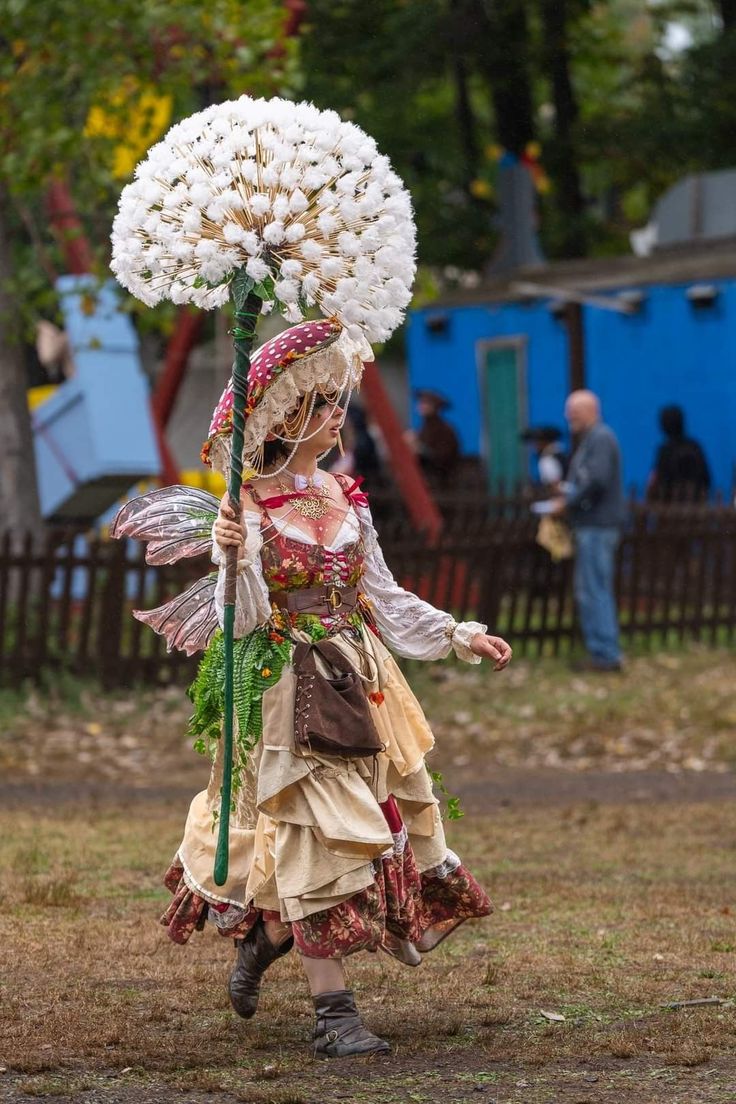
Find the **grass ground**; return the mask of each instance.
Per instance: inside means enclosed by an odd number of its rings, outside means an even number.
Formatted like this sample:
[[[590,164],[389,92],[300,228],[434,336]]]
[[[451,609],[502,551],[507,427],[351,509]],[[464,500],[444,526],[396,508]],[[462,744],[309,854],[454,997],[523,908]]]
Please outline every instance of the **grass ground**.
[[[736,698],[733,691],[735,652],[695,646],[684,651],[635,656],[622,676],[573,676],[563,663],[551,659],[518,661],[499,676],[460,663],[408,664],[408,675],[434,727],[442,766],[459,772],[483,759],[494,766],[575,770],[731,772],[736,766]],[[143,785],[152,772],[164,772],[169,780],[186,784],[203,771],[185,734],[190,707],[182,686],[103,695],[91,684],[61,680],[41,689],[0,690],[0,772],[17,780],[46,777],[124,781]]]
[[[179,840],[188,792],[199,782],[204,766],[184,750],[180,726],[187,707],[173,692],[104,701],[85,689],[74,702],[60,696],[53,716],[25,698],[5,710],[4,774],[0,798],[0,1101],[54,1099],[145,1104],[172,1100],[285,1104],[495,1101],[499,1104],[719,1104],[736,1100],[736,803],[727,799],[733,750],[727,726],[732,656],[697,652],[636,661],[622,680],[581,679],[571,693],[570,677],[552,663],[503,679],[450,668],[446,681],[422,681],[421,692],[443,748],[438,760],[451,786],[469,794],[475,813],[449,825],[450,842],[493,894],[498,911],[489,920],[467,926],[412,971],[384,957],[356,956],[349,973],[368,1021],[393,1041],[389,1059],[314,1064],[309,1057],[310,1003],[295,958],[286,958],[268,975],[259,1015],[248,1024],[231,1015],[224,986],[231,959],[230,943],[208,930],[184,948],[172,946],[155,922],[167,899],[159,878]],[[646,730],[648,748],[667,730],[674,741],[664,759],[644,766],[698,779],[686,800],[637,799],[639,741],[627,757],[615,745],[626,729]],[[547,762],[513,771],[538,738],[551,741],[566,769]],[[593,767],[601,784],[597,798],[590,787]],[[499,778],[509,779],[503,802],[499,798]],[[672,1009],[673,1002],[711,1001]]]

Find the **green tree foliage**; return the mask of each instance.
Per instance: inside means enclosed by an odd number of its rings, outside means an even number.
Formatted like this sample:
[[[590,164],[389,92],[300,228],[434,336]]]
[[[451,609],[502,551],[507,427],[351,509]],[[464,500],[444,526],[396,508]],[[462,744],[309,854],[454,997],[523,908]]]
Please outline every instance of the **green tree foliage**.
[[[333,106],[375,134],[412,191],[417,209],[422,263],[482,270],[489,260],[496,235],[494,195],[495,145],[521,154],[530,141],[539,142],[549,188],[540,194],[541,232],[548,257],[627,251],[629,230],[645,222],[657,197],[684,172],[736,164],[736,4],[731,0],[665,0],[644,4],[637,0],[379,0],[368,6],[348,0],[309,0],[309,23],[302,50],[305,94],[323,106]],[[671,28],[690,35],[690,45],[681,50],[667,46]]]
[[[292,90],[296,42],[283,36],[289,9],[279,0],[124,0],[95,0],[94,6],[69,0],[0,0],[0,347],[0,375],[3,401],[0,424],[7,447],[0,462],[0,509],[5,525],[17,532],[41,526],[33,476],[31,429],[26,405],[23,343],[32,341],[36,319],[55,316],[54,278],[67,270],[64,253],[50,229],[46,200],[51,180],[65,180],[92,252],[91,269],[103,279],[108,278],[109,234],[119,194],[134,165],[163,126],[214,101],[243,93],[270,94]],[[168,304],[151,313],[130,302],[139,323],[165,334],[175,315]]]
[[[413,195],[418,221],[422,260],[430,265],[457,264],[471,268],[469,261],[488,255],[493,239],[489,205],[474,199],[469,186],[477,174],[478,140],[491,141],[490,106],[483,99],[483,80],[471,73],[464,82],[453,63],[461,54],[461,45],[450,5],[443,0],[375,0],[367,5],[348,0],[310,0],[307,25],[302,43],[303,93],[321,107],[332,107],[365,128],[389,156]],[[468,100],[464,114],[461,107],[463,90]],[[478,115],[483,121],[476,132]]]
[[[94,7],[69,0],[2,0],[0,28],[0,174],[11,196],[7,217],[13,242],[18,304],[31,309],[47,306],[42,290],[49,285],[51,269],[64,272],[64,263],[50,232],[43,198],[52,177],[66,178],[101,274],[106,272],[110,226],[126,173],[120,171],[119,146],[138,142],[141,154],[157,134],[153,119],[159,105],[170,123],[213,101],[242,93],[269,94],[292,90],[296,42],[283,37],[287,12],[279,0],[199,0],[96,0]],[[102,117],[102,125],[92,126],[91,111]]]

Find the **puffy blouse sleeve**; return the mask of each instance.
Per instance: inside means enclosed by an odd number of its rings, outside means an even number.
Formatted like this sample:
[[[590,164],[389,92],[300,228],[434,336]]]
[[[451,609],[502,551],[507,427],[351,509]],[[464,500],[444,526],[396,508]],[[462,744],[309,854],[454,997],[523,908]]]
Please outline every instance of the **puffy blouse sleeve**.
[[[238,562],[234,637],[244,637],[255,628],[269,619],[271,611],[267,587],[263,576],[260,557],[262,538],[260,523],[260,515],[247,509],[244,513],[246,537],[242,558]],[[213,529],[212,561],[220,567],[215,592],[215,604],[220,627],[224,627],[225,555],[216,542]]]
[[[452,648],[459,658],[470,663],[479,663],[481,659],[470,650],[470,642],[476,633],[487,633],[487,626],[476,622],[455,622],[451,615],[434,607],[398,585],[385,561],[368,506],[356,506],[365,548],[365,568],[361,586],[371,603],[377,624],[388,646],[402,657],[423,660],[434,660],[446,657]]]

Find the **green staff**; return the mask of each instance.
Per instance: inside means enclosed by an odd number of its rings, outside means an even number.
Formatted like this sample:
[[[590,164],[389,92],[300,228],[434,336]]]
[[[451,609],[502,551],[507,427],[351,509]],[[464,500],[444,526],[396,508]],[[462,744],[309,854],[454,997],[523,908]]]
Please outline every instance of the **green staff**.
[[[231,457],[228,490],[230,505],[238,522],[241,516],[240,495],[242,483],[242,458],[244,438],[244,416],[251,351],[262,303],[261,297],[253,292],[254,282],[242,268],[231,283],[231,296],[235,307],[233,334],[235,354],[232,376],[233,393]],[[234,727],[234,633],[238,551],[238,546],[227,546],[224,606],[224,648],[225,670],[223,746],[223,773],[217,847],[214,870],[214,881],[219,887],[227,881],[229,861],[229,824],[231,807]]]

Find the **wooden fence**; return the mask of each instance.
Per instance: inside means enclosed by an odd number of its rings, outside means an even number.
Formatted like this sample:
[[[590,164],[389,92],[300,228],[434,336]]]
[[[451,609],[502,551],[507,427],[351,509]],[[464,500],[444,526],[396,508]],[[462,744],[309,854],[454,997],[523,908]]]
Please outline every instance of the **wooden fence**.
[[[141,547],[132,542],[106,542],[72,533],[51,533],[41,548],[29,539],[14,544],[7,534],[0,543],[0,682],[12,685],[52,668],[97,676],[108,686],[172,680],[183,683],[193,672],[197,662],[177,652],[167,654],[163,640],[131,616],[132,609],[158,606],[212,568],[206,558],[154,569],[144,563]],[[566,653],[578,638],[573,605],[571,560],[556,564],[535,542],[536,523],[519,499],[485,501],[481,510],[476,499],[473,509],[456,507],[439,543],[431,548],[422,536],[407,529],[405,521],[387,516],[380,526],[384,556],[402,585],[458,617],[482,620],[511,641],[517,654]],[[634,504],[618,556],[617,587],[623,641],[648,646],[689,638],[709,643],[732,641],[736,630],[736,511],[727,507],[688,505],[654,507]]]

